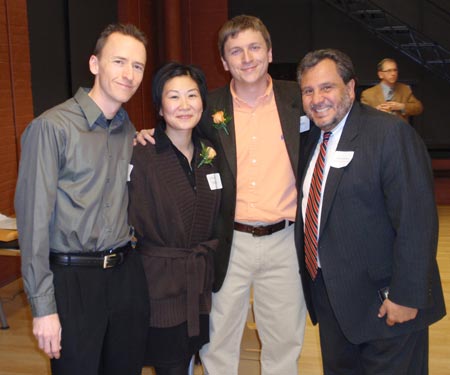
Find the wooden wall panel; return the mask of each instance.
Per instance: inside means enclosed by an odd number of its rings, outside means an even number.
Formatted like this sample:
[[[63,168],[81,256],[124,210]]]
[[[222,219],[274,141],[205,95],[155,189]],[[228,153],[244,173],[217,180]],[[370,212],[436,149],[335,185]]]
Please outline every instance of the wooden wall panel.
[[[15,136],[13,120],[13,109],[11,93],[10,56],[8,37],[8,30],[5,0],[0,0],[0,119],[0,157],[2,168],[0,168],[0,212],[6,214],[10,214],[12,210],[10,199],[11,199],[11,184],[15,179],[15,175],[11,176],[11,171],[16,170],[16,157]]]
[[[14,121],[16,133],[19,137],[33,117],[33,107],[31,89],[31,73],[29,49],[28,25],[27,20],[27,8],[25,0],[7,0],[8,8],[8,15],[10,31],[11,64],[14,110]]]
[[[151,99],[151,82],[155,69],[167,60],[176,59],[184,63],[190,63],[200,66],[206,74],[209,89],[214,89],[227,83],[229,79],[222,66],[217,48],[217,33],[220,27],[228,19],[228,0],[191,0],[187,1],[175,0],[168,2],[161,0],[118,0],[118,18],[120,22],[131,22],[140,27],[147,35],[149,39],[147,65],[143,83],[138,91],[130,101],[125,106],[132,120],[138,129],[154,127],[156,120]],[[177,25],[172,24],[179,21]]]
[[[118,9],[118,21],[124,23],[132,23],[139,27],[148,36],[147,57],[147,63],[143,81],[141,86],[130,101],[124,105],[132,121],[138,130],[144,128],[153,128],[155,125],[155,115],[152,104],[151,95],[151,79],[155,66],[155,42],[156,38],[154,16],[155,2],[150,0],[118,0],[117,11]]]
[[[218,0],[214,1],[206,0],[189,0],[189,15],[187,18],[189,21],[189,33],[190,39],[188,48],[190,53],[190,63],[200,66],[205,72],[209,89],[213,89],[224,85],[229,82],[229,75],[224,70],[221,62],[217,45],[217,35],[220,28],[228,18],[228,0]]]
[[[14,213],[13,200],[17,174],[20,136],[27,124],[32,118],[32,108],[29,53],[28,48],[28,32],[26,6],[26,0],[0,0],[0,119],[0,159],[2,167],[0,171],[0,212],[9,215]]]

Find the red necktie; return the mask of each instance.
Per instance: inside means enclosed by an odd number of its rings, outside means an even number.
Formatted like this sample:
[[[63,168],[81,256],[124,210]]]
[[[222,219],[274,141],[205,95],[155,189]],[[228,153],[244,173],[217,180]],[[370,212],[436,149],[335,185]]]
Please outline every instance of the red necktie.
[[[326,152],[328,141],[331,135],[331,132],[325,132],[323,135],[323,140],[320,147],[320,151],[314,168],[309,191],[305,217],[305,223],[304,246],[306,266],[311,277],[314,280],[317,274],[318,264],[317,258],[318,254],[318,236],[319,232],[318,221],[319,209],[321,197],[321,191]]]

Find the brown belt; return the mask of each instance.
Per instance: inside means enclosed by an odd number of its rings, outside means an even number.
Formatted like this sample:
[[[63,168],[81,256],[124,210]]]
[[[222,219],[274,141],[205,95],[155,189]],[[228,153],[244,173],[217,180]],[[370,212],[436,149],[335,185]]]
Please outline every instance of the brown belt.
[[[292,220],[290,221],[283,220],[274,224],[263,226],[253,226],[236,222],[234,222],[234,229],[238,231],[249,233],[256,237],[270,235],[283,229],[293,224]]]

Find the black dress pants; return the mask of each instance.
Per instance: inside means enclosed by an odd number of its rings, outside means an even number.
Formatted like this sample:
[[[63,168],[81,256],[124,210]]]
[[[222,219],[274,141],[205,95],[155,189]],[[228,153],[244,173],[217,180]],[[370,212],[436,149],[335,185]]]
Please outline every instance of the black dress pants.
[[[61,358],[51,360],[52,375],[140,375],[142,370],[149,317],[149,303],[145,276],[139,255],[135,250],[131,250],[123,264],[107,269],[88,267],[51,265],[54,276],[55,293],[58,312],[62,327]]]
[[[329,300],[328,293],[320,270],[315,280],[310,284],[313,302],[318,321],[324,375],[428,375],[428,328],[398,336],[370,341],[359,344],[352,344],[344,335],[335,316]]]
[[[179,364],[179,365],[164,367],[154,367],[155,369],[156,375],[187,375],[189,370],[190,360],[189,360],[185,363]]]

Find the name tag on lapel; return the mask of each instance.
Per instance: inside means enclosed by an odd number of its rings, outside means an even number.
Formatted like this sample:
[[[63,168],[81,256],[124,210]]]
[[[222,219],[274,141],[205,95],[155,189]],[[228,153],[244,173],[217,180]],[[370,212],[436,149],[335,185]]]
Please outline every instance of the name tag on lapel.
[[[303,115],[304,116],[300,116],[300,133],[302,133],[310,130],[310,121],[308,117]]]
[[[335,151],[335,152],[331,161],[330,162],[330,166],[334,168],[342,168],[347,166],[351,161],[353,157],[354,153],[354,151]]]
[[[134,166],[132,164],[128,164],[128,170],[127,177],[127,181],[130,181],[131,173]]]
[[[213,190],[222,189],[223,187],[221,180],[220,174],[218,173],[212,173],[214,174],[210,174],[206,175],[207,180],[209,184],[210,189]]]

